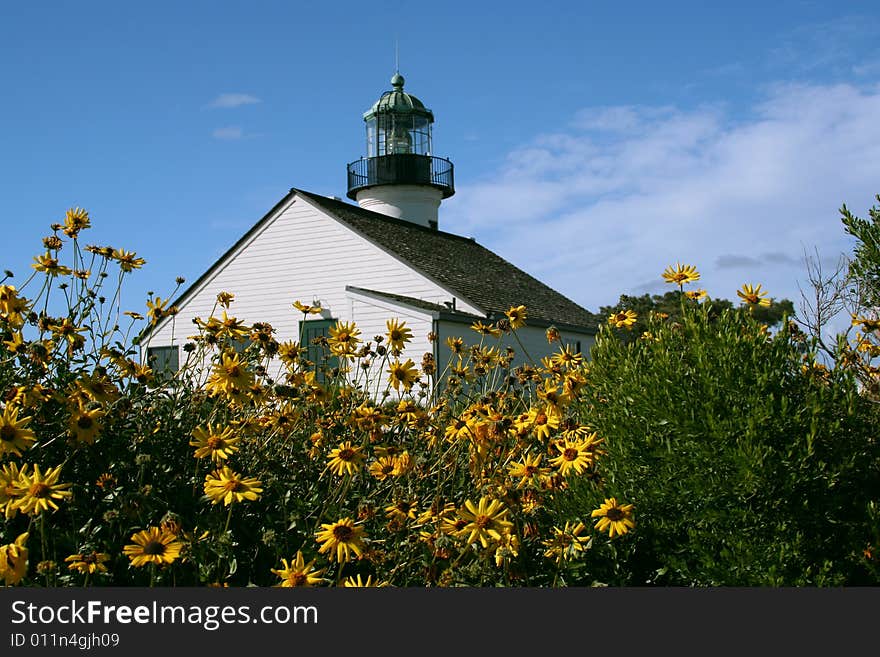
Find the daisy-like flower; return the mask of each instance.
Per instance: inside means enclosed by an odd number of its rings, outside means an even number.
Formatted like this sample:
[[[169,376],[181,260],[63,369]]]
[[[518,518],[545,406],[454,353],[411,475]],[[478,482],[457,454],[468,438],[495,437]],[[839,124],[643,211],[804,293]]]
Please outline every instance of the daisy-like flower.
[[[565,343],[560,350],[551,357],[551,363],[560,367],[567,367],[571,368],[579,366],[583,361],[583,356],[580,352],[575,352],[573,348],[569,345]]]
[[[412,386],[419,378],[418,372],[415,368],[413,361],[409,359],[402,363],[398,359],[391,363],[387,372],[389,376],[389,381],[392,387],[397,391],[402,387],[406,390],[410,390]]]
[[[12,518],[18,513],[17,504],[24,492],[21,488],[20,484],[22,475],[27,473],[28,464],[24,464],[20,470],[16,463],[10,462],[0,467],[0,509],[7,521]]]
[[[235,353],[225,352],[220,356],[220,361],[214,365],[213,371],[206,383],[206,389],[214,396],[224,395],[231,396],[249,389],[254,380],[253,373],[248,370],[242,362],[239,354]]]
[[[476,505],[472,500],[466,500],[462,508],[458,510],[459,518],[465,523],[456,535],[465,538],[467,544],[473,544],[479,542],[483,548],[487,548],[494,542],[502,541],[502,535],[510,533],[514,524],[507,519],[508,509],[500,500],[492,499],[487,496],[483,496]]]
[[[346,563],[351,560],[352,554],[358,558],[362,555],[364,548],[364,530],[362,526],[357,526],[351,518],[346,517],[329,524],[321,524],[321,530],[316,533],[316,540],[320,544],[319,553],[328,554],[329,560],[341,563]]]
[[[28,549],[26,546],[29,534],[26,532],[17,537],[13,543],[0,546],[0,578],[3,578],[5,585],[9,586],[18,584],[24,577],[27,571],[28,559]]]
[[[561,340],[561,335],[559,330],[555,326],[551,326],[545,330],[545,336],[548,344],[552,344],[553,342],[557,342]]]
[[[65,562],[69,563],[68,570],[75,570],[83,574],[106,573],[108,568],[104,565],[110,558],[109,554],[92,551],[88,553],[79,553],[71,555],[65,558]]]
[[[368,469],[370,474],[380,481],[384,481],[386,478],[396,476],[396,459],[392,456],[384,456],[371,463]]]
[[[608,319],[609,324],[610,324],[616,328],[622,328],[631,329],[633,325],[637,320],[638,316],[636,312],[631,310],[625,310],[610,315]]]
[[[305,314],[319,314],[322,310],[321,305],[306,305],[302,303],[297,299],[292,305],[297,309]]]
[[[206,496],[211,499],[213,504],[218,504],[222,502],[225,506],[247,500],[256,501],[262,492],[261,481],[254,478],[243,477],[226,466],[206,475],[204,490]]]
[[[510,307],[505,314],[510,324],[511,329],[516,330],[526,325],[527,311],[524,305]]]
[[[325,571],[325,569],[314,569],[315,559],[306,563],[302,552],[298,551],[296,555],[289,564],[286,559],[282,559],[283,568],[277,569],[270,569],[272,573],[278,575],[282,581],[274,586],[278,587],[309,587],[319,585],[324,581],[321,576]]]
[[[48,252],[42,255],[34,257],[35,262],[31,265],[36,271],[45,273],[51,276],[62,275],[70,275],[72,270],[65,266],[59,264],[58,259],[54,257]]]
[[[508,467],[509,476],[513,479],[518,479],[517,488],[522,488],[530,484],[534,485],[538,483],[545,475],[549,474],[549,468],[541,467],[542,455],[537,454],[533,455],[525,455],[521,461],[511,463]]]
[[[387,331],[386,336],[389,344],[392,349],[400,351],[404,349],[406,343],[410,342],[412,338],[412,334],[410,329],[404,323],[397,319],[391,319],[386,322]]]
[[[89,409],[79,405],[72,413],[68,421],[68,429],[72,437],[78,442],[89,444],[93,444],[102,427],[100,420],[105,414],[100,407]]]
[[[381,581],[374,579],[372,575],[368,575],[366,579],[363,579],[361,574],[349,576],[343,581],[343,587],[386,587],[391,585],[386,581]]]
[[[771,305],[770,300],[766,298],[767,292],[763,290],[761,284],[754,286],[748,284],[744,284],[741,289],[737,291],[737,295],[750,307],[757,305],[763,306],[767,306]]]
[[[334,355],[342,357],[354,357],[357,347],[361,342],[360,337],[360,331],[356,326],[355,322],[338,322],[328,329],[330,336],[327,340],[331,351]]]
[[[31,515],[37,515],[50,509],[55,510],[59,508],[56,501],[70,498],[73,494],[67,489],[72,485],[68,483],[58,483],[61,471],[61,466],[46,469],[45,473],[41,472],[39,465],[34,465],[34,470],[29,476],[23,468],[20,474],[18,486],[22,490],[22,495],[15,503],[17,509],[24,513]]]
[[[603,504],[597,509],[591,511],[591,517],[598,518],[595,524],[596,529],[600,531],[607,531],[610,539],[626,533],[635,526],[632,516],[634,505],[630,504],[622,505],[617,502],[616,498],[611,498],[606,498]]]
[[[677,262],[674,267],[670,265],[664,271],[662,275],[666,282],[679,285],[680,289],[686,283],[694,282],[700,280],[700,274],[693,265],[682,265]]]
[[[417,515],[417,506],[416,502],[408,500],[397,500],[392,504],[384,508],[387,518],[403,521],[410,519],[416,519]]]
[[[695,301],[707,297],[707,292],[703,289],[699,289],[697,290],[693,290],[684,292],[685,296],[690,299]]]
[[[178,310],[177,306],[166,307],[170,300],[156,296],[146,302],[148,310],[148,317],[151,323],[155,323],[166,317],[177,314]]]
[[[8,403],[0,418],[0,455],[9,454],[21,456],[22,452],[35,442],[35,434],[27,427],[32,417],[18,418],[19,409]]]
[[[548,438],[552,432],[559,428],[561,422],[561,418],[558,412],[553,405],[548,404],[544,406],[532,408],[528,413],[527,422],[532,429],[536,437],[540,440],[544,440]]]
[[[497,338],[501,336],[502,332],[501,330],[492,324],[485,324],[480,321],[476,321],[471,325],[471,329],[482,335],[485,335]]]
[[[590,547],[592,539],[588,536],[581,535],[586,529],[585,525],[579,521],[577,524],[566,522],[564,528],[552,527],[553,535],[549,539],[542,542],[546,549],[543,555],[549,558],[555,558],[559,560],[567,560],[579,558],[586,549]]]
[[[28,309],[28,301],[24,298],[18,296],[18,291],[14,286],[8,285],[0,285],[0,316],[4,317],[11,326],[18,328],[24,324],[24,318],[23,313]]]
[[[456,355],[462,356],[464,352],[464,343],[462,337],[447,337],[445,341],[451,352]]]
[[[173,563],[179,557],[184,544],[179,541],[174,533],[155,527],[150,527],[132,535],[130,540],[134,543],[123,547],[123,553],[130,558],[132,566],[139,567],[154,564],[161,566]]]
[[[563,477],[571,474],[580,475],[595,462],[595,434],[591,434],[588,438],[582,439],[565,438],[557,442],[554,446],[560,454],[549,462],[556,468]]]
[[[110,257],[116,260],[120,264],[120,269],[124,272],[130,272],[143,266],[146,262],[143,258],[137,257],[135,253],[126,251],[123,249],[114,249]]]
[[[230,455],[238,449],[236,444],[239,438],[234,435],[234,431],[230,426],[214,425],[209,423],[204,427],[198,427],[192,431],[193,438],[188,445],[195,447],[194,458],[204,458],[209,457],[216,463],[228,459]]]
[[[353,475],[359,470],[363,457],[362,451],[360,447],[353,447],[349,440],[340,444],[338,448],[332,450],[328,456],[328,466],[331,471],[338,476],[349,475]]]
[[[223,307],[228,309],[235,296],[234,294],[226,291],[221,291],[217,296],[217,303]]]
[[[68,237],[75,238],[80,231],[90,227],[90,220],[88,212],[82,208],[76,207],[67,210],[62,230]]]

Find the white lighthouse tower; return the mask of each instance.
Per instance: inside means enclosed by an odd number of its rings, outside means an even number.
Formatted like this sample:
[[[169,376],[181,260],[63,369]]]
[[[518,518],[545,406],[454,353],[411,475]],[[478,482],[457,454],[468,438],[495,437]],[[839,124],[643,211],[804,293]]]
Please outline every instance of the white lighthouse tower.
[[[437,230],[439,206],[442,200],[454,195],[453,164],[447,159],[434,156],[432,150],[432,135],[433,113],[416,97],[403,91],[405,79],[397,72],[391,79],[392,90],[385,92],[365,114],[367,156],[348,164],[348,197],[357,201],[361,207]]]

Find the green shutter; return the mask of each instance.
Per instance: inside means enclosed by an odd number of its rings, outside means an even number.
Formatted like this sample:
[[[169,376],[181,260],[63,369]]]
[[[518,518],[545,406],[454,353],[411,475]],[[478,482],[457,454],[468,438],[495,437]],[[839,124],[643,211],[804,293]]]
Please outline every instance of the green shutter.
[[[169,346],[147,347],[147,360],[155,375],[159,376],[166,375],[174,375],[179,369],[179,347],[175,345]]]

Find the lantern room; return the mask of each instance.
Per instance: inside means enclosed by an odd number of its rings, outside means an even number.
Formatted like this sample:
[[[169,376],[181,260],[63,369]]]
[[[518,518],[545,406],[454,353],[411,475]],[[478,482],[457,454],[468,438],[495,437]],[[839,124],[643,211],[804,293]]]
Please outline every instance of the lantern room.
[[[404,91],[405,78],[398,71],[391,79],[392,89],[384,93],[363,116],[366,127],[366,155],[348,165],[348,196],[361,206],[387,215],[435,228],[440,201],[454,194],[453,166],[450,160],[433,156],[432,126],[434,119],[433,113],[416,97]]]

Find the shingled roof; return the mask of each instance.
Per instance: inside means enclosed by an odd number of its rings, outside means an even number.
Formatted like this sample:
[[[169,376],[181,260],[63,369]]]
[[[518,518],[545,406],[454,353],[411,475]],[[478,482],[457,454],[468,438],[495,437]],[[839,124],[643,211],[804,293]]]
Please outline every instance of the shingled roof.
[[[560,328],[566,325],[594,332],[598,325],[598,317],[476,242],[472,239],[425,227],[403,220],[396,219],[338,200],[296,189],[292,189],[375,244],[388,251],[448,289],[493,315],[504,312],[512,306],[525,305],[530,319],[557,324]]]

